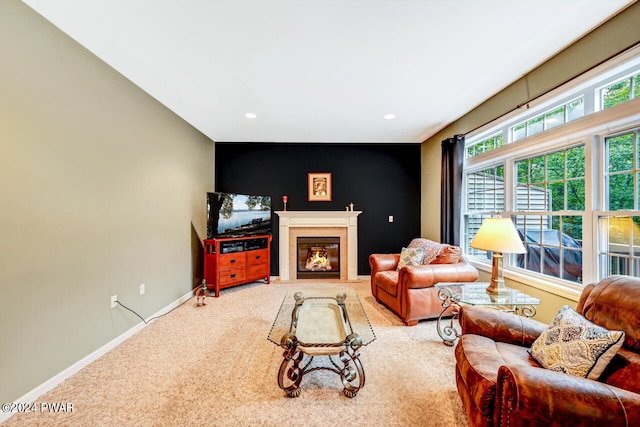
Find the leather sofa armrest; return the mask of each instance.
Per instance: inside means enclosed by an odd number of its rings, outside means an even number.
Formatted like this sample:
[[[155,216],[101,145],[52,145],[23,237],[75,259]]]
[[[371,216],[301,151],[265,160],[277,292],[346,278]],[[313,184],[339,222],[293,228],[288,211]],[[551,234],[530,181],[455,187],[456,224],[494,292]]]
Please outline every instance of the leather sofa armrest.
[[[499,368],[495,405],[495,425],[507,425],[511,427],[564,425],[579,426],[633,426],[640,418],[640,394],[635,393],[592,380],[577,377],[567,374],[525,365],[506,365]]]
[[[400,254],[370,254],[369,261],[371,269],[371,274],[375,275],[376,272],[381,271],[395,270],[399,262]]]
[[[511,313],[485,307],[476,306],[462,305],[460,310],[459,319],[462,334],[474,334],[484,336],[492,339],[496,341],[514,344],[529,347],[548,326],[545,324],[536,320],[524,317]]]
[[[452,264],[435,264],[411,266],[406,266],[400,269],[398,278],[399,284],[402,288],[417,289],[431,287],[440,282],[471,282],[477,280],[478,276],[478,270],[470,264],[465,262],[459,262]]]

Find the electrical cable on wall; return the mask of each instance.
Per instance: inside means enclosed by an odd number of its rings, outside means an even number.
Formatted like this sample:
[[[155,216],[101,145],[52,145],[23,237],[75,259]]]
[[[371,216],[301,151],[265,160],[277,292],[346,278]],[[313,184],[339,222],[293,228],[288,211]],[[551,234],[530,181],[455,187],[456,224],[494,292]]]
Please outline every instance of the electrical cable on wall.
[[[135,311],[121,303],[119,300],[114,301],[127,310],[131,312],[141,319],[145,324],[148,324],[157,319],[161,317],[165,316],[183,305],[187,302],[191,300],[193,297],[192,297],[167,312],[157,316],[153,317],[148,320],[146,320]],[[198,303],[198,306],[203,305],[207,305],[203,303]],[[208,294],[206,294],[202,297],[204,297],[208,296]]]

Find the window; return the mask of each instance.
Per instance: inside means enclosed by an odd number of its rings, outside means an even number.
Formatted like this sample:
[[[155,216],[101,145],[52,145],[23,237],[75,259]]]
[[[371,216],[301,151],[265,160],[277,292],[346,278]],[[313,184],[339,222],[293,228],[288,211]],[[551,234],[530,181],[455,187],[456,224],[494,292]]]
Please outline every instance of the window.
[[[612,216],[600,216],[598,223],[600,243],[598,252],[599,256],[598,260],[603,277],[616,274],[640,276],[640,216],[635,215],[623,216]]]
[[[635,53],[589,76],[556,91],[553,98],[542,99],[520,113],[509,114],[466,137],[467,153],[465,163],[461,241],[465,252],[472,261],[487,262],[491,254],[468,247],[484,219],[499,212],[513,220],[527,250],[526,254],[505,256],[505,274],[515,273],[530,277],[532,281],[537,277],[550,286],[579,289],[583,285],[613,274],[626,274],[640,277],[640,102],[634,98],[640,98],[640,55]],[[612,109],[608,107],[620,104],[627,105]]]
[[[524,122],[514,126],[510,129],[511,137],[511,141],[517,141],[525,138],[553,128],[584,116],[584,97],[580,97],[565,104],[555,107],[551,110],[533,117]]]
[[[632,99],[640,97],[640,74],[636,74],[634,75],[612,84],[600,90],[601,101],[602,109],[609,108]]]
[[[476,155],[481,154],[485,152],[490,151],[503,145],[503,137],[502,132],[491,136],[480,141],[472,145],[467,145],[465,151],[467,157],[472,157]]]
[[[631,131],[605,138],[604,149],[606,160],[605,184],[606,198],[606,211],[598,215],[597,219],[599,232],[598,259],[600,269],[605,275],[618,274],[640,276],[640,216],[636,215],[640,207],[639,183],[640,179],[640,168],[639,147],[640,143],[639,130],[635,129]]]
[[[583,211],[585,207],[585,160],[584,145],[555,151],[517,161],[515,165],[517,174],[516,189],[517,210],[554,211],[572,210]]]
[[[539,273],[575,282],[582,282],[582,221],[585,205],[585,165],[584,144],[523,159],[515,162],[516,176],[515,209],[518,213],[515,223],[527,249],[527,254],[518,256],[517,266]]]
[[[467,213],[464,218],[465,226],[465,233],[463,237],[469,252],[478,256],[486,252],[469,247],[468,245],[471,241],[479,229],[484,219],[491,216],[497,212],[504,211],[504,165],[499,165],[472,173],[466,175],[466,179],[465,186],[468,192],[466,201],[467,207]]]
[[[624,210],[631,210],[638,209],[638,195],[636,190],[638,187],[638,175],[640,172],[638,162],[638,130],[616,136],[612,136],[605,139],[606,164],[605,181],[607,185],[607,209],[611,211]]]

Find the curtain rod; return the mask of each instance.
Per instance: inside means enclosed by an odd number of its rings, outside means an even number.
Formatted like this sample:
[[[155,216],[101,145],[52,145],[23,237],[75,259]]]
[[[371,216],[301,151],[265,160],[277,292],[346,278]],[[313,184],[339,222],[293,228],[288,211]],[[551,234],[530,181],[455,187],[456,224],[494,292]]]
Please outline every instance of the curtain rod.
[[[464,134],[465,136],[473,132],[514,112],[525,106],[530,107],[527,105],[543,97],[556,90],[577,78],[591,71],[609,61],[627,52],[632,50],[640,45],[640,43],[637,43],[614,54],[584,70],[578,73],[540,94],[531,98],[526,101],[516,105],[515,107],[492,119],[468,131]],[[532,73],[530,72],[522,78],[525,79],[527,93],[527,97],[529,97],[529,80],[528,76]],[[517,81],[508,86],[512,87]],[[492,96],[497,96],[501,91]]]

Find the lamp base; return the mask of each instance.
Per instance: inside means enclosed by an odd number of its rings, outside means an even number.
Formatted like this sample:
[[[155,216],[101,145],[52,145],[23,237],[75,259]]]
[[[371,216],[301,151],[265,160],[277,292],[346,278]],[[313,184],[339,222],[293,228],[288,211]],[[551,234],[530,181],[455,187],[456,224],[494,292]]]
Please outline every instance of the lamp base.
[[[486,289],[486,292],[492,295],[501,296],[506,296],[510,294],[510,290],[506,287],[503,280],[499,281],[495,280],[492,278],[489,285]]]
[[[489,286],[486,289],[487,293],[494,295],[509,295],[509,289],[505,286],[502,272],[503,264],[503,257],[501,253],[494,253],[492,259],[492,275]]]

